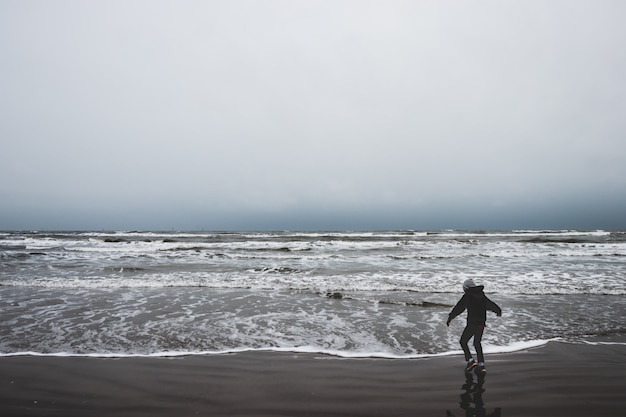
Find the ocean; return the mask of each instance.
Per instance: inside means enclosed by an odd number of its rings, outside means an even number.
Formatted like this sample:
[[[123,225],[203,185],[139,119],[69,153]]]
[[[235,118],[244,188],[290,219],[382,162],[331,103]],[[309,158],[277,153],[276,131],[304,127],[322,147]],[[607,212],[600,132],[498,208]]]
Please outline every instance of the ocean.
[[[466,319],[464,313],[446,327],[447,315],[462,294],[461,284],[467,277],[484,286],[486,295],[504,310],[501,318],[490,312],[483,341],[486,353],[507,352],[540,345],[554,338],[580,344],[602,336],[603,340],[622,339],[626,333],[626,232],[594,231],[545,231],[521,230],[492,232],[477,231],[287,232],[0,232],[0,356],[29,355],[115,357],[163,357],[189,355],[228,354],[244,351],[278,351],[326,354],[349,358],[417,358],[461,353],[458,341]]]

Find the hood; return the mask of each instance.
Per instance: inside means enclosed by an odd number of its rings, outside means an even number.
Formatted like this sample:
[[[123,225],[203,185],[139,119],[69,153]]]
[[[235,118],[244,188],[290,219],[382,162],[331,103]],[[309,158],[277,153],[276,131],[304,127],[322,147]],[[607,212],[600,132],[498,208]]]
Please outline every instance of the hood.
[[[474,295],[479,295],[483,293],[484,286],[483,285],[479,285],[469,288],[465,289],[465,291],[467,294]]]

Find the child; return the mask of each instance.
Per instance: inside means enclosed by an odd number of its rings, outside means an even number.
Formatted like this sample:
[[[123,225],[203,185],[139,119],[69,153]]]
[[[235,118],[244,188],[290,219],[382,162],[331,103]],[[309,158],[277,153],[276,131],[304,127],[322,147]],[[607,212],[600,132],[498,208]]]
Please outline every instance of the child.
[[[465,293],[449,314],[446,324],[449,326],[450,321],[467,309],[467,323],[460,339],[460,343],[464,353],[467,364],[464,372],[469,372],[478,365],[477,372],[484,374],[486,370],[484,363],[484,359],[481,342],[484,329],[486,326],[486,311],[488,310],[496,313],[499,318],[501,315],[501,308],[493,302],[487,298],[483,291],[484,286],[477,286],[472,279],[467,279],[463,284],[463,289]],[[474,337],[474,345],[477,355],[478,363],[473,359],[468,346],[469,339]]]

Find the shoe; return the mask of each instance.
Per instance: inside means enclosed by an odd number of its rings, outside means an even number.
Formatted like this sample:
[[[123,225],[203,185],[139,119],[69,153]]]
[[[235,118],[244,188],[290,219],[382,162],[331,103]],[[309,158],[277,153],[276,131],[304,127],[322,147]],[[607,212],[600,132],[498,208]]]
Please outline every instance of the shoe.
[[[477,364],[475,360],[474,359],[470,359],[470,361],[468,361],[468,363],[465,369],[466,374],[467,373],[471,372],[471,371]]]
[[[487,371],[486,372],[486,367],[483,365],[476,367],[475,373],[478,375],[485,375]]]

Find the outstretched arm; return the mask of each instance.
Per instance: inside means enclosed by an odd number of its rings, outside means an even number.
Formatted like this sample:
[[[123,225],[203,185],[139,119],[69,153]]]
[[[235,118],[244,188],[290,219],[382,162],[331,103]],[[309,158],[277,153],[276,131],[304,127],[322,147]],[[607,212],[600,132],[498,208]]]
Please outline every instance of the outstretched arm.
[[[448,327],[452,319],[459,315],[466,309],[467,303],[467,297],[468,297],[465,293],[449,314],[446,324]]]
[[[489,299],[487,297],[487,304],[486,306],[488,310],[496,313],[498,317],[500,317],[502,313],[501,308],[495,303]]]

